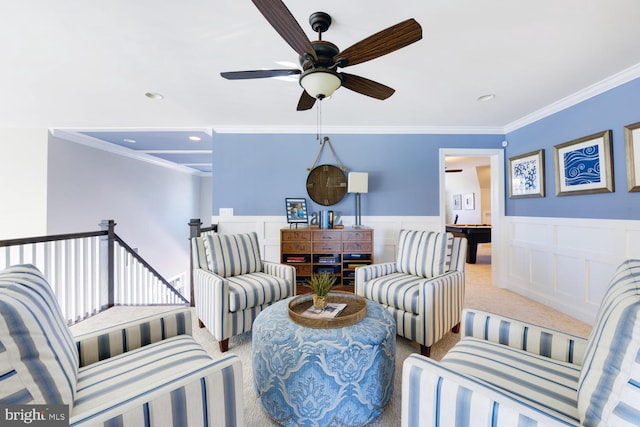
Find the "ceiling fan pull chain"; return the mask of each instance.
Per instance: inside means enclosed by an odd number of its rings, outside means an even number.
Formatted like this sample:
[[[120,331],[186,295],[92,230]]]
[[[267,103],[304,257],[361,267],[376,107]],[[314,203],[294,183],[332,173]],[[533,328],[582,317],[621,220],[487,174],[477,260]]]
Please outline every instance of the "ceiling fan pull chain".
[[[320,141],[320,136],[322,131],[321,126],[321,107],[322,103],[321,101],[317,103],[316,111],[317,125],[317,127],[316,140]]]

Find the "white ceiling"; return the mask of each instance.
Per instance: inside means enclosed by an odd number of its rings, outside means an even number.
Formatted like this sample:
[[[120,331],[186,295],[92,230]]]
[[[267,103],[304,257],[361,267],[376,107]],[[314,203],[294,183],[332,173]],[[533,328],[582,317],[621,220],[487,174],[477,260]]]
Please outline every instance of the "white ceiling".
[[[302,90],[296,82],[268,79],[231,81],[221,78],[219,72],[266,68],[283,68],[279,61],[297,63],[297,55],[271,27],[250,0],[190,0],[186,1],[128,0],[4,0],[0,17],[0,127],[40,127],[98,131],[122,130],[237,131],[316,131],[317,111],[296,112],[296,105]],[[308,23],[309,14],[321,10],[332,15],[333,25],[322,37],[343,49],[376,32],[413,16],[423,27],[423,40],[388,55],[344,70],[396,88],[396,94],[383,102],[342,88],[322,103],[322,124],[324,131],[428,131],[434,129],[470,129],[495,133],[552,104],[614,76],[626,79],[640,76],[640,0],[541,0],[534,2],[503,0],[400,1],[362,0],[284,1],[312,41],[316,38]],[[145,98],[146,91],[164,94],[163,101]],[[479,102],[477,97],[490,93],[497,95],[493,101]]]

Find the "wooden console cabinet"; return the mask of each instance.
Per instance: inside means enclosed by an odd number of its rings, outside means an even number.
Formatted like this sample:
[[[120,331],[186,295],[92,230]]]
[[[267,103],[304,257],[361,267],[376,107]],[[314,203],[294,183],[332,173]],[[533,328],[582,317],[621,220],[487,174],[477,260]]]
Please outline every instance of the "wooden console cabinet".
[[[296,267],[297,294],[310,292],[309,288],[304,286],[313,273],[329,273],[338,277],[334,289],[354,292],[355,274],[355,268],[359,266],[373,264],[373,230],[366,228],[357,228],[347,227],[340,229],[303,228],[299,229],[281,228],[281,262]]]

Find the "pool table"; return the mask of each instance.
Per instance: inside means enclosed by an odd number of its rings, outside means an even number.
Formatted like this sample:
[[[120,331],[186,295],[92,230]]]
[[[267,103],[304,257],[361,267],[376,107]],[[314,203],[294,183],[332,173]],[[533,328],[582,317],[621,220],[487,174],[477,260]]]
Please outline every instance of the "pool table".
[[[468,239],[467,256],[467,263],[476,264],[477,248],[478,243],[487,243],[491,242],[491,225],[481,224],[450,224],[446,226],[446,231],[451,233],[458,237],[464,237]]]

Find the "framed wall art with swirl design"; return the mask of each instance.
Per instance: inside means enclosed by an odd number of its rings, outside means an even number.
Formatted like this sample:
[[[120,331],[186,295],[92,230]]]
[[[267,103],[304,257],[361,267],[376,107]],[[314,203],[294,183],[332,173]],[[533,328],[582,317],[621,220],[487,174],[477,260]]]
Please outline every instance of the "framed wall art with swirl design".
[[[611,130],[602,132],[554,146],[556,181],[556,195],[561,196],[568,195],[601,193],[614,191],[614,185],[612,155]]]

